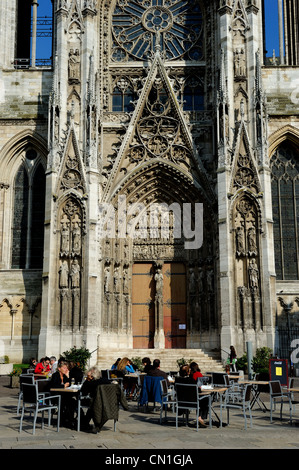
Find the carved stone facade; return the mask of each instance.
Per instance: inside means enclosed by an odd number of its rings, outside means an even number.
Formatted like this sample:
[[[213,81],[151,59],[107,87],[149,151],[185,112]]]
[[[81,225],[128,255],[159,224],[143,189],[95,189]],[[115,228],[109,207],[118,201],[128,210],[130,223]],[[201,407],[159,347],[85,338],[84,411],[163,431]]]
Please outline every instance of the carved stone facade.
[[[282,153],[277,153],[282,142],[291,142],[293,153],[288,162],[288,174],[295,186],[297,179],[289,174],[298,158],[299,120],[292,87],[293,70],[263,65],[263,9],[261,0],[189,0],[55,0],[53,4],[54,24],[53,69],[15,70],[8,43],[1,53],[0,107],[3,112],[0,122],[0,164],[1,170],[0,205],[0,330],[7,354],[19,359],[18,349],[27,355],[59,354],[75,345],[83,344],[101,354],[112,349],[200,348],[206,351],[217,350],[224,358],[232,343],[241,357],[249,340],[256,347],[267,346],[279,350],[276,339],[279,311],[295,312],[299,296],[298,279],[276,279],[275,239],[277,235],[276,216],[271,197],[275,181],[281,181]],[[16,173],[22,182],[34,175],[37,165],[42,165],[45,179],[45,213],[41,216],[44,245],[42,265],[31,271],[31,253],[35,253],[34,203],[27,213],[29,222],[18,237],[26,252],[27,265],[14,271],[11,261],[14,226],[12,218],[16,193]],[[16,320],[26,310],[25,346],[15,340]],[[292,98],[281,97],[288,104],[279,109],[279,80],[282,75]],[[17,84],[21,83],[20,101],[29,104],[16,109],[14,97],[18,92]],[[2,0],[0,11],[5,16],[15,1]],[[275,293],[289,285],[294,298],[289,299]],[[201,234],[204,242],[195,248],[190,241]],[[29,93],[33,86],[40,101],[35,105]],[[8,37],[7,27],[3,25],[0,37]],[[203,204],[202,221],[195,209]]]

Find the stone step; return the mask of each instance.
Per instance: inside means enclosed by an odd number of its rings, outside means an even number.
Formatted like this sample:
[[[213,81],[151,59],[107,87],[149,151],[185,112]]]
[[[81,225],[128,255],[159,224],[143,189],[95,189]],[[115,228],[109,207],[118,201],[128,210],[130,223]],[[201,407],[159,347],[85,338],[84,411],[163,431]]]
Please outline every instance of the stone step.
[[[176,360],[184,358],[186,362],[190,362],[190,360],[197,362],[202,372],[212,371],[219,372],[224,372],[224,367],[218,355],[212,352],[207,353],[201,349],[133,349],[129,350],[110,350],[106,352],[100,351],[98,352],[97,363],[97,367],[102,370],[109,369],[118,357],[138,358],[149,357],[152,361],[157,358],[161,360],[161,370],[168,371],[173,371],[180,370]],[[90,363],[93,365],[91,359]]]

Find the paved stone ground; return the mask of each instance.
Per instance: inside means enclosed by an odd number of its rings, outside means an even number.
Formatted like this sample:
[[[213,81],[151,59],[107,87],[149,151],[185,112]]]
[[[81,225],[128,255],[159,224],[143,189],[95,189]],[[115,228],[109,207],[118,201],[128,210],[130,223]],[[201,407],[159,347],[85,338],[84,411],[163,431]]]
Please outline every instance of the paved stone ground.
[[[277,409],[274,422],[270,425],[269,412],[264,412],[256,405],[253,410],[253,427],[245,430],[243,418],[238,409],[230,411],[230,424],[222,428],[213,425],[212,429],[200,429],[196,432],[195,421],[190,421],[190,427],[185,426],[181,421],[178,430],[175,424],[175,415],[168,411],[168,420],[163,425],[159,425],[159,412],[155,411],[150,407],[149,412],[145,412],[141,407],[138,411],[137,402],[129,402],[129,411],[120,410],[116,433],[113,429],[113,421],[108,421],[99,434],[95,435],[84,432],[79,432],[61,427],[57,434],[55,427],[41,429],[40,421],[37,423],[36,434],[32,436],[32,426],[29,417],[24,422],[23,432],[19,433],[19,417],[16,412],[18,397],[18,389],[9,388],[9,377],[0,377],[0,450],[42,450],[83,449],[109,451],[98,455],[116,455],[124,450],[128,450],[127,455],[145,455],[143,451],[147,450],[147,455],[155,456],[173,452],[180,455],[192,455],[200,449],[197,457],[201,458],[204,450],[224,450],[233,449],[234,451],[247,449],[256,450],[269,449],[292,450],[299,450],[299,426],[289,423],[287,406],[284,407],[283,420],[280,421]],[[265,393],[263,399],[267,401],[268,397]],[[299,415],[296,409],[296,416],[299,422]]]

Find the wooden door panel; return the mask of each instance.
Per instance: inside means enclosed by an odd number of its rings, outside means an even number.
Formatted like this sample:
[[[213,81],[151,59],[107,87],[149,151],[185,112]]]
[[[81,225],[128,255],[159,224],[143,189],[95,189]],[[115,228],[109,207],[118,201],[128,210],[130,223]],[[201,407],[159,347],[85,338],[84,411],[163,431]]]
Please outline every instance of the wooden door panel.
[[[137,263],[133,265],[132,298],[132,317],[133,339],[133,347],[138,348],[145,349],[154,347],[155,316],[154,301],[155,289],[153,275],[154,277],[154,272],[152,263]]]
[[[180,263],[164,263],[163,270],[163,276],[164,280],[163,287],[163,314],[164,322],[165,344],[165,348],[186,348],[186,328],[186,273],[184,264]]]

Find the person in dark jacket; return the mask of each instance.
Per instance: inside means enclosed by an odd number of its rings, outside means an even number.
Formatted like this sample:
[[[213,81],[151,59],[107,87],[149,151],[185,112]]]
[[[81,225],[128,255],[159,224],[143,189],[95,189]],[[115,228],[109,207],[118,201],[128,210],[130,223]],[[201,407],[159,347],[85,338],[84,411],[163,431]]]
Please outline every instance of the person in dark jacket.
[[[150,376],[160,376],[167,380],[167,385],[169,386],[168,376],[167,376],[166,372],[162,371],[160,368],[160,361],[159,359],[155,359],[153,362],[153,366],[152,369],[149,370],[147,375]]]
[[[76,408],[76,401],[72,394],[67,393],[63,393],[61,396],[61,422],[62,426],[68,427],[75,430],[76,425],[74,417]],[[63,361],[59,361],[56,372],[52,376],[49,382],[49,389],[55,388],[57,389],[61,388],[62,389],[69,387],[71,385],[70,374],[67,362]],[[54,396],[58,392],[53,392]]]
[[[69,365],[70,372],[69,376],[72,383],[72,379],[74,379],[76,385],[77,384],[81,384],[83,379],[84,374],[82,369],[79,367],[78,367],[76,363],[70,360]]]
[[[82,413],[81,419],[82,425],[82,429],[91,432],[95,433],[99,432],[99,427],[90,425],[91,418],[94,420],[94,409],[99,385],[106,385],[111,384],[112,381],[106,378],[101,377],[101,371],[94,366],[87,371],[86,378],[81,388],[81,393],[82,397],[87,397],[89,394],[89,407],[85,415]]]

